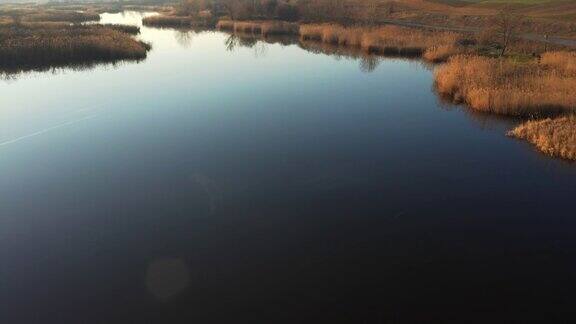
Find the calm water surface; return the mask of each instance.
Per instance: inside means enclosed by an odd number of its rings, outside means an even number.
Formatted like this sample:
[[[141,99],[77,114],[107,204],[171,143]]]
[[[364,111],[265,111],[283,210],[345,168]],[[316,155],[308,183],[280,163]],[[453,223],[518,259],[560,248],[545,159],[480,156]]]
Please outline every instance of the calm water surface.
[[[384,59],[371,71],[361,60],[309,52],[296,45],[258,43],[227,50],[227,34],[142,28],[141,38],[154,44],[148,58],[140,63],[96,67],[91,70],[30,73],[0,83],[0,323],[180,322],[185,323],[378,323],[569,322],[576,310],[576,165],[542,157],[529,146],[504,136],[514,122],[473,115],[460,107],[443,108],[432,89],[432,71],[416,61]],[[104,14],[104,21],[140,24],[140,13]]]

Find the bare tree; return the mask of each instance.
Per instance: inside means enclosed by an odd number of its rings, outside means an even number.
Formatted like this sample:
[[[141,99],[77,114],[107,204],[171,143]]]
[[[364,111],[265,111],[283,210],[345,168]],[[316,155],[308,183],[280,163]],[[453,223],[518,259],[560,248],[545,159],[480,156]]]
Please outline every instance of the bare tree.
[[[520,15],[514,14],[510,8],[503,8],[500,12],[496,17],[495,24],[495,29],[500,39],[500,43],[501,49],[500,56],[504,56],[510,44],[516,36],[523,22],[524,18]]]

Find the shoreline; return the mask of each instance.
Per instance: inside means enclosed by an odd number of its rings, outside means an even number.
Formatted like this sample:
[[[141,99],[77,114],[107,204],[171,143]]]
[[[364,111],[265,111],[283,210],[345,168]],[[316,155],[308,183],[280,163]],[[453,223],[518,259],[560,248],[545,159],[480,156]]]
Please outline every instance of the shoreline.
[[[323,25],[300,25],[297,36],[291,32],[286,33],[299,38],[299,43],[308,42],[358,50],[365,55],[374,55],[384,57],[398,57],[415,58],[434,64],[434,87],[437,95],[447,98],[455,104],[462,104],[468,109],[493,115],[502,115],[521,119],[520,123],[506,134],[531,142],[541,152],[552,157],[558,157],[569,160],[576,160],[576,149],[567,153],[566,147],[576,147],[576,137],[560,137],[550,132],[542,132],[535,128],[527,126],[544,118],[552,118],[557,124],[576,113],[576,103],[572,102],[570,92],[576,88],[576,51],[560,50],[543,51],[536,55],[492,57],[464,48],[454,48],[455,38],[451,38],[452,43],[435,42],[434,47],[408,48],[405,52],[400,49],[388,50],[385,45],[379,50],[363,43],[361,27],[347,27],[325,24]],[[267,35],[261,32],[263,27],[242,23],[249,28],[236,28],[236,23],[228,21],[217,25],[217,29],[235,34],[240,30],[247,34],[267,39]],[[451,68],[461,74],[447,87],[446,80]],[[521,136],[517,136],[514,131],[519,128],[539,133]],[[537,135],[548,138],[546,146],[540,145],[533,138]],[[565,127],[576,133],[576,124],[570,121]],[[470,88],[476,92],[466,90],[462,80],[472,81]],[[557,143],[559,138],[568,139],[569,143]],[[479,64],[484,64],[482,69],[469,69]],[[487,73],[482,82],[476,76]],[[322,31],[322,26],[337,30]],[[508,83],[517,84],[512,89]],[[547,91],[537,90],[543,86]],[[373,32],[374,28],[370,28],[367,33]],[[402,33],[396,32],[394,38]],[[498,66],[501,70],[493,70]],[[517,79],[511,79],[514,74]]]

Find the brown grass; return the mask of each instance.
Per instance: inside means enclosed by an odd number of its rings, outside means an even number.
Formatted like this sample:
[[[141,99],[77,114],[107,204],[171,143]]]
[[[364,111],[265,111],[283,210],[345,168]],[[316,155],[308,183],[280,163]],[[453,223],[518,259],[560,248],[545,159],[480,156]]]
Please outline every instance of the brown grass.
[[[445,65],[437,69],[435,76],[438,91],[456,102],[462,102],[477,110],[497,114],[521,116],[533,116],[552,115],[560,113],[571,112],[576,109],[576,71],[574,67],[576,63],[576,54],[568,52],[553,52],[544,54],[540,62],[536,59],[529,60],[524,62],[506,58],[492,58],[476,56],[457,56],[453,58]]]
[[[548,119],[537,121],[529,121],[517,127],[508,133],[508,135],[525,140],[533,144],[542,152],[548,155],[572,160],[576,160],[576,117],[572,116],[553,119]]]
[[[150,47],[145,43],[136,40],[128,34],[109,27],[98,25],[70,25],[64,26],[57,24],[53,28],[20,26],[0,27],[0,70],[8,73],[30,70],[40,70],[55,67],[88,64],[100,62],[112,62],[120,60],[137,60],[144,59]]]
[[[433,61],[442,61],[447,59],[449,55],[453,55],[458,53],[462,53],[462,48],[456,46],[457,42],[461,35],[450,32],[434,32],[423,30],[392,26],[375,27],[371,28],[365,27],[345,27],[334,24],[305,24],[300,27],[300,35],[303,40],[313,40],[343,46],[359,47],[369,53],[385,55],[413,56],[422,56]]]
[[[576,52],[550,52],[542,55],[541,61],[542,65],[562,71],[568,75],[576,75]]]

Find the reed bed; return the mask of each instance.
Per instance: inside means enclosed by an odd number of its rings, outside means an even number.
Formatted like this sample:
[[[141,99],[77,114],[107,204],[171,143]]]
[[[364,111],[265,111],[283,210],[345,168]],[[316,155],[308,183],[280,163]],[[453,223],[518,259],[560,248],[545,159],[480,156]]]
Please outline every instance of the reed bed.
[[[299,25],[295,23],[280,21],[242,21],[220,20],[216,26],[219,30],[231,31],[241,33],[248,33],[265,36],[276,35],[299,35]]]
[[[426,61],[434,63],[440,63],[447,62],[451,57],[468,53],[472,53],[475,49],[467,47],[459,46],[455,44],[447,44],[443,45],[437,45],[426,49],[423,55],[423,57]]]
[[[151,16],[147,17],[142,20],[143,24],[147,26],[158,27],[172,27],[176,28],[181,27],[215,27],[215,22],[212,15],[209,11],[202,11],[196,14],[184,16],[180,16],[173,13],[164,14]]]
[[[437,62],[444,61],[450,56],[458,53],[462,53],[462,49],[456,46],[461,35],[451,32],[436,32],[395,26],[369,27],[346,27],[334,24],[305,24],[300,26],[300,37],[304,40],[311,40],[343,46],[358,47],[371,54],[413,57],[419,57],[423,56],[427,59]]]
[[[16,72],[30,70],[40,70],[48,68],[72,65],[78,65],[102,62],[113,62],[121,60],[140,60],[145,58],[150,47],[149,45],[133,38],[127,33],[109,27],[98,25],[70,25],[66,26],[58,26],[51,28],[29,28],[22,26],[0,27],[0,69],[5,72]]]
[[[576,160],[576,116],[569,116],[553,119],[548,119],[536,121],[530,121],[520,125],[508,133],[508,135],[514,137],[525,140],[535,145],[537,149],[546,154],[552,156],[572,160]]]
[[[561,71],[566,75],[576,75],[576,52],[549,52],[543,54],[541,58],[541,63],[545,66]]]
[[[24,21],[31,22],[67,22],[78,23],[92,21],[99,21],[101,16],[97,13],[91,12],[83,12],[67,10],[38,10],[35,12],[27,13],[24,18]]]
[[[7,24],[3,26],[0,26],[0,28],[15,28],[17,29],[22,28],[26,30],[39,30],[50,29],[55,30],[66,31],[71,26],[70,23],[64,22],[27,22],[19,25],[20,26],[15,26],[12,24]],[[90,24],[91,28],[99,28],[110,29],[125,33],[132,35],[138,35],[140,32],[140,27],[132,25],[116,24]]]
[[[435,73],[435,79],[437,88],[440,93],[454,101],[468,104],[471,108],[485,112],[505,115],[520,116],[549,116],[569,112],[573,112],[576,108],[576,95],[574,95],[576,87],[576,54],[569,52],[552,52],[543,54],[541,61],[534,59],[526,63],[522,63],[506,58],[494,58],[463,55],[454,57],[445,65],[438,68]]]
[[[103,28],[107,28],[132,35],[138,35],[140,32],[140,27],[132,25],[116,24],[102,24],[98,25],[94,25],[96,26],[100,26]]]

